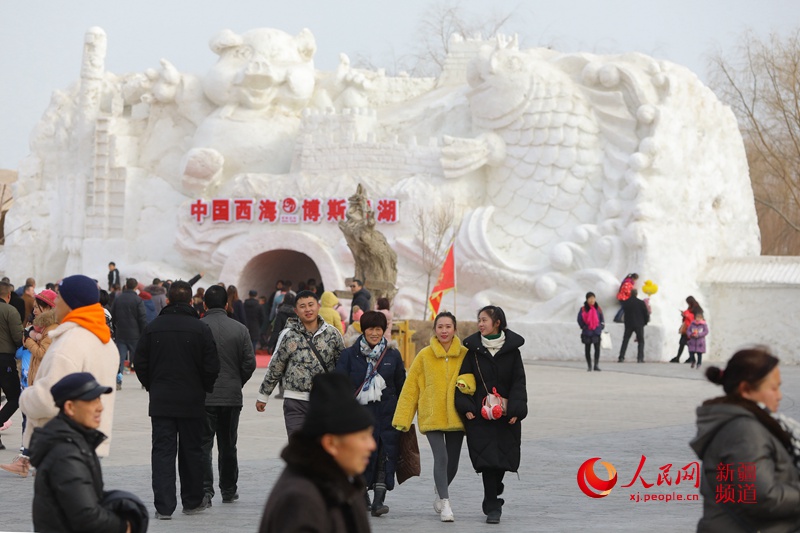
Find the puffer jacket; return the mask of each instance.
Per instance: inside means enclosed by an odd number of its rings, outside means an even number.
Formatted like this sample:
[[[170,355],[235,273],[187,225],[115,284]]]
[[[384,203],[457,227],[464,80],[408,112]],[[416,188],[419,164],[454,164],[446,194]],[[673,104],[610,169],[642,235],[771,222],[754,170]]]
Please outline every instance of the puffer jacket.
[[[255,371],[256,363],[253,347],[247,328],[234,319],[228,317],[225,309],[213,308],[208,310],[201,320],[209,326],[215,341],[220,363],[220,371],[211,393],[206,394],[205,406],[243,406],[242,388]]]
[[[258,533],[279,533],[300,531],[326,533],[370,533],[370,525],[364,498],[364,483],[360,475],[351,480],[336,462],[320,445],[318,439],[305,436],[298,432],[289,437],[289,444],[280,455],[288,464],[273,487],[265,506]]]
[[[709,333],[709,329],[705,321],[699,322],[701,321],[694,320],[687,330],[688,344],[687,342],[689,352],[706,353],[706,337]]]
[[[763,533],[794,532],[800,530],[800,478],[791,453],[790,437],[768,413],[752,401],[733,396],[727,396],[707,401],[697,409],[697,435],[689,444],[702,461],[702,469],[700,490],[703,496],[703,516],[698,523],[697,533],[730,533],[756,531]],[[740,463],[755,463],[755,502],[746,504],[728,503],[716,503],[717,486],[726,482],[716,480],[719,464],[731,465],[735,475],[730,485],[737,487],[736,469]]]
[[[371,412],[375,419],[373,434],[377,447],[372,453],[364,476],[370,489],[375,483],[383,482],[388,490],[394,489],[394,479],[399,451],[399,433],[391,424],[397,405],[398,397],[406,379],[406,372],[399,351],[391,347],[387,347],[376,372],[384,379],[386,385],[382,392],[380,401],[367,403],[365,407]],[[354,394],[364,382],[369,364],[366,357],[360,351],[361,338],[350,347],[343,350],[336,366],[336,371],[349,377]],[[384,479],[377,479],[379,452],[385,455]]]
[[[333,371],[344,347],[343,339],[339,331],[318,316],[318,326],[315,332],[309,333],[298,318],[290,318],[279,335],[275,349],[259,390],[258,401],[266,403],[278,383],[283,380],[285,398],[296,399],[308,401],[308,397],[314,376],[319,373]],[[308,344],[312,341],[323,359],[324,369]]]
[[[33,513],[34,530],[44,532],[90,532],[102,533],[125,532],[127,525],[123,519],[101,505],[104,495],[101,468],[95,449],[106,437],[99,431],[85,428],[70,419],[64,413],[60,413],[43,427],[35,430],[31,443],[31,464],[38,469],[34,484]]]
[[[392,423],[399,430],[408,431],[416,412],[420,431],[424,433],[431,431],[464,431],[464,425],[455,407],[456,383],[464,357],[467,351],[458,337],[454,337],[450,349],[446,351],[435,336],[430,339],[430,344],[418,353],[411,366],[401,393]]]
[[[324,291],[320,300],[320,306],[319,315],[329,324],[335,327],[343,335],[345,333],[340,315],[336,310],[335,307],[339,302],[338,298],[332,292]]]
[[[494,356],[483,346],[479,332],[465,338],[464,345],[468,351],[464,358],[460,373],[474,378],[475,390],[474,394],[467,394],[458,389],[455,396],[456,409],[463,417],[470,457],[476,473],[488,469],[498,469],[515,472],[519,469],[521,445],[521,421],[527,416],[528,410],[525,372],[520,351],[525,339],[506,328],[504,344]],[[482,400],[495,388],[503,398],[507,398],[507,414],[496,420],[486,420],[481,415]],[[464,415],[469,411],[476,417],[468,421]],[[518,417],[515,424],[508,424],[511,417]]]

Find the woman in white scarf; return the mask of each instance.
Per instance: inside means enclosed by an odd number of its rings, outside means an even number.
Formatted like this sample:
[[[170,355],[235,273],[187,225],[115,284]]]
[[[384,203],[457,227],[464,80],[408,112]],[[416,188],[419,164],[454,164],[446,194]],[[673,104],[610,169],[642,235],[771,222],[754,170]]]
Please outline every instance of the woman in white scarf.
[[[394,489],[394,479],[398,454],[399,432],[391,425],[400,392],[405,381],[406,372],[400,353],[395,349],[388,346],[384,335],[387,325],[386,316],[376,311],[364,312],[360,319],[362,333],[353,345],[342,351],[335,371],[346,374],[352,383],[354,397],[372,413],[376,421],[373,434],[377,446],[371,457],[364,475],[368,489],[374,490],[374,500],[370,503],[368,493],[366,499],[374,517],[388,513],[389,509],[384,503],[386,491]]]

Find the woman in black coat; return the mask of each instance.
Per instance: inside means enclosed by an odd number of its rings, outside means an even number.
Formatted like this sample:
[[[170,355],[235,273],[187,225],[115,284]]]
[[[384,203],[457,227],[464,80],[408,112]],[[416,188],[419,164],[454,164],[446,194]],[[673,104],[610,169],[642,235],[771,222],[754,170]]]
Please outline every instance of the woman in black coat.
[[[461,367],[455,401],[457,411],[463,416],[470,458],[476,471],[482,474],[484,488],[483,511],[487,516],[487,523],[499,523],[504,500],[497,497],[503,493],[503,478],[506,471],[517,472],[520,464],[521,432],[520,421],[528,415],[525,372],[520,351],[525,339],[508,329],[503,309],[495,306],[485,306],[478,314],[478,332],[466,338],[463,343],[468,350]],[[494,392],[502,397],[502,412],[487,413],[483,405],[484,398]]]
[[[386,491],[394,489],[394,480],[399,448],[399,432],[391,425],[399,395],[405,382],[406,373],[400,353],[396,349],[388,347],[384,334],[388,323],[384,314],[374,311],[368,311],[361,316],[360,323],[363,333],[352,346],[342,351],[335,370],[346,375],[351,381],[354,397],[370,411],[376,420],[373,433],[376,446],[364,475],[368,489],[374,489],[374,496],[371,506],[371,514],[376,517],[388,513],[389,507],[384,504]],[[369,498],[367,493],[366,498],[369,507]]]
[[[596,301],[596,295],[592,292],[588,292],[584,304],[579,310],[577,318],[578,324],[581,329],[581,340],[585,347],[585,357],[588,367],[588,371],[592,371],[592,365],[590,349],[594,345],[594,371],[600,371],[599,366],[601,335],[604,328],[604,317],[602,309]]]

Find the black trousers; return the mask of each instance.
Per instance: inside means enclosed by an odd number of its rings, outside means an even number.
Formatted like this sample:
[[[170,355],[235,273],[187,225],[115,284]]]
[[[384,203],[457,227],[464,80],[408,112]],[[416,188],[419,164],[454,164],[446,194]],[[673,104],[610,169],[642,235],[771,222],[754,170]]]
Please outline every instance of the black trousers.
[[[155,509],[162,515],[171,515],[177,507],[175,462],[177,456],[181,487],[181,501],[184,509],[194,509],[201,504],[204,496],[203,485],[203,458],[202,443],[205,426],[205,418],[151,417],[152,433],[152,451],[151,455],[152,481]]]
[[[212,462],[212,453],[215,435],[217,440],[219,485],[220,491],[223,498],[233,497],[237,493],[238,474],[239,476],[237,450],[238,427],[242,406],[206,406],[206,423],[202,446],[204,458],[204,469],[203,484],[205,494],[211,498],[215,495],[214,486],[214,476]]]
[[[635,333],[638,344],[637,349],[637,360],[642,361],[644,360],[644,349],[645,345],[644,334],[644,326],[640,326],[630,327],[626,325],[621,346],[619,358],[620,360],[624,359],[630,337]]]
[[[0,410],[0,425],[4,424],[19,409],[19,399],[21,390],[20,379],[17,369],[15,355],[13,354],[0,354],[0,389],[6,397],[6,402]]]
[[[286,398],[283,402],[283,408],[286,431],[287,431],[287,436],[290,436],[297,431],[303,428],[302,427],[309,408],[309,402],[307,401]]]
[[[502,481],[505,474],[505,470],[495,469],[485,469],[482,473],[482,478],[484,489],[484,497],[482,505],[483,512],[488,515],[492,511],[502,509],[504,500],[497,497],[503,492],[503,485]]]

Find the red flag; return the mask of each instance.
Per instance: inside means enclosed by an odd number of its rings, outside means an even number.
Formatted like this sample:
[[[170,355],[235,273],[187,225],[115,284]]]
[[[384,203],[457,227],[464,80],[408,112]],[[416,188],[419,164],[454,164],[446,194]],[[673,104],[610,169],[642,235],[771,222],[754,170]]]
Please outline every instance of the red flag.
[[[437,281],[429,298],[429,304],[431,309],[432,319],[438,313],[443,296],[446,292],[455,288],[455,273],[454,250],[454,245],[451,245],[448,251]]]

